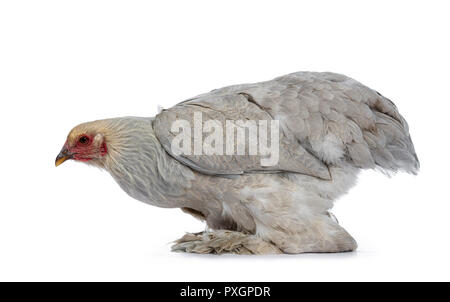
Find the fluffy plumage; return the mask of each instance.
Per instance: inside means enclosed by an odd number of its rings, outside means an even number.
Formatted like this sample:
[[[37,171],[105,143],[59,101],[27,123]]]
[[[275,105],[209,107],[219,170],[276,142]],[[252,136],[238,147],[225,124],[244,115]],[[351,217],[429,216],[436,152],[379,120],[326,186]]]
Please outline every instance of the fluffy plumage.
[[[416,174],[419,164],[406,122],[392,102],[377,92],[346,76],[330,73],[298,72],[260,83],[229,86],[192,98],[162,112],[154,118],[125,117],[96,121],[79,125],[72,130],[59,158],[73,158],[71,149],[83,150],[79,140],[82,135],[90,138],[89,149],[83,157],[83,161],[103,168],[109,172],[125,192],[138,200],[161,207],[178,207],[197,218],[205,220],[210,230],[204,233],[185,236],[174,245],[173,250],[203,253],[267,253],[338,252],[355,250],[356,242],[329,213],[335,199],[347,192],[355,183],[359,170],[376,168],[389,173],[403,171]],[[262,167],[257,157],[246,155],[176,155],[171,152],[170,143],[174,136],[170,126],[177,118],[192,121],[194,112],[202,112],[206,119],[224,120],[279,120],[281,128],[280,139],[280,159],[276,166]]]

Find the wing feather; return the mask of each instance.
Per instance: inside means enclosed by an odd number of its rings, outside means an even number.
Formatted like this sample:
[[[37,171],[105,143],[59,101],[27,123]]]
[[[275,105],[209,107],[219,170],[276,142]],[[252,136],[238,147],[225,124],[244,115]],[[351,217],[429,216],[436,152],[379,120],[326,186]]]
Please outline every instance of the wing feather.
[[[203,113],[204,119],[213,119],[223,122],[227,120],[279,120],[281,129],[280,138],[280,156],[278,165],[271,167],[262,167],[258,156],[230,156],[226,155],[200,156],[187,155],[173,156],[190,167],[203,173],[214,174],[239,174],[249,172],[276,172],[285,171],[305,174],[324,179],[330,179],[328,166],[349,164],[359,168],[379,168],[392,171],[402,170],[413,173],[419,169],[419,163],[408,131],[408,125],[392,102],[377,92],[346,76],[332,73],[298,72],[260,83],[229,86],[190,99],[162,112],[156,117],[155,124],[156,135],[166,150],[172,154],[169,143],[174,136],[170,131],[170,124],[180,118],[192,121],[193,112],[198,111]]]

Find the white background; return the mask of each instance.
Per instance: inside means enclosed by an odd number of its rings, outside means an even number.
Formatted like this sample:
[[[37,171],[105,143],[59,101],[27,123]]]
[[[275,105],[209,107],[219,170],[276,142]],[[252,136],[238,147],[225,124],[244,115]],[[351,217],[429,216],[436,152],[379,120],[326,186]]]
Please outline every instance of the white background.
[[[450,265],[448,177],[450,53],[449,31],[450,23],[448,1],[311,1],[304,3],[297,1],[88,1],[2,1],[0,5],[0,91],[1,113],[0,157],[1,161],[0,220],[0,281],[22,281],[278,281],[449,280]],[[226,85],[266,80],[299,70],[330,71],[346,74],[377,90],[394,101],[410,125],[410,130],[422,167],[419,176],[399,174],[392,178],[370,171],[362,173],[357,186],[336,204],[334,212],[342,224],[358,241],[360,249],[356,253],[267,256],[207,256],[170,253],[170,243],[188,231],[201,231],[204,225],[178,210],[159,209],[131,199],[118,187],[107,173],[80,163],[69,162],[55,169],[54,160],[71,128],[81,122],[102,118],[131,115],[155,116],[158,104],[166,108],[189,97]]]

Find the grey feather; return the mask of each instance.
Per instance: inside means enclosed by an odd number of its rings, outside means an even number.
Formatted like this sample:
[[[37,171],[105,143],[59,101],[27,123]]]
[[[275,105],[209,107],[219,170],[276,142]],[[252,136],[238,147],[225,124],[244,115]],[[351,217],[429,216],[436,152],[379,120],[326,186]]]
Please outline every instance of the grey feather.
[[[227,94],[225,95],[210,95],[190,100],[160,113],[155,120],[155,134],[166,151],[181,162],[198,171],[206,174],[221,175],[239,174],[251,172],[295,172],[309,175],[324,179],[330,179],[330,175],[326,165],[303,148],[298,142],[290,140],[280,133],[280,157],[277,165],[265,167],[260,164],[261,155],[251,156],[247,151],[245,155],[175,155],[170,148],[174,135],[170,130],[173,122],[178,119],[186,120],[193,124],[194,112],[203,112],[203,121],[210,119],[218,120],[224,125],[226,120],[272,120],[271,116],[259,106],[248,100],[245,94]]]
[[[246,156],[174,156],[180,161],[198,171],[209,174],[238,174],[257,171],[274,172],[284,171],[301,173],[329,180],[328,165],[344,163],[360,168],[379,168],[394,171],[401,170],[415,174],[420,166],[408,131],[408,125],[392,102],[377,92],[346,76],[332,73],[298,72],[264,82],[229,86],[187,100],[170,109],[163,111],[156,117],[155,128],[156,135],[167,152],[171,153],[170,142],[174,135],[169,132],[170,124],[176,119],[181,117],[190,121],[194,111],[200,111],[209,118],[220,120],[266,120],[275,119],[279,120],[283,132],[280,138],[281,151],[279,165],[270,168],[260,166],[258,157]],[[324,146],[326,138],[339,140],[341,150],[327,150]],[[339,158],[334,158],[332,153],[340,154]]]

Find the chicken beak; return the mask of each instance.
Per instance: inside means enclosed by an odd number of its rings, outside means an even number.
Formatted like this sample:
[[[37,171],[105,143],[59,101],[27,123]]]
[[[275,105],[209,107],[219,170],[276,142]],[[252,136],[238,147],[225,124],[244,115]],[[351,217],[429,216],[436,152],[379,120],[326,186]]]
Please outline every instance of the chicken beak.
[[[69,152],[66,146],[64,146],[56,158],[55,163],[55,167],[59,166],[60,165],[67,160],[73,158],[73,154],[69,153]]]

